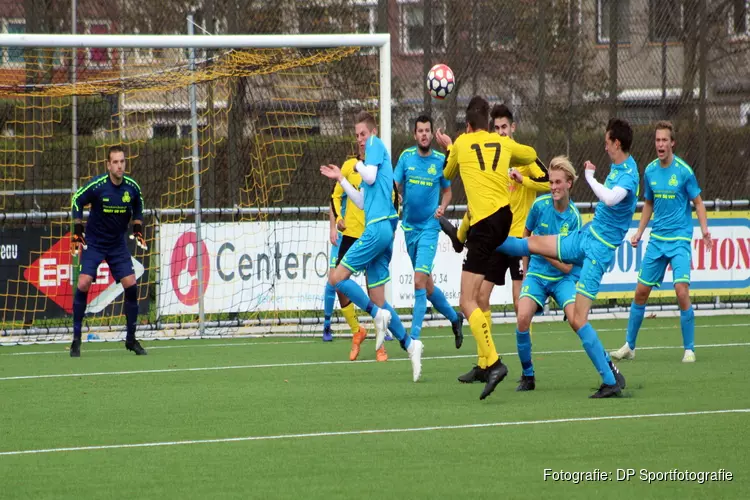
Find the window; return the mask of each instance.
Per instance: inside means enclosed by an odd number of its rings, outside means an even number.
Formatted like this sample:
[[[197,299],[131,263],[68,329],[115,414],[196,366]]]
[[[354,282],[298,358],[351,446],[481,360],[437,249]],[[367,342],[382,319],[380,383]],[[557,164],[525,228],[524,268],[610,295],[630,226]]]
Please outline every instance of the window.
[[[24,49],[20,47],[4,47],[0,53],[0,57],[2,64],[19,67],[24,61]],[[11,20],[3,20],[2,25],[2,32],[10,34],[19,34],[25,32],[25,21],[22,19],[13,19]]]
[[[352,24],[353,32],[366,34],[368,33],[372,34],[376,33],[377,23],[377,0],[355,0],[354,5],[353,20]]]
[[[750,37],[750,0],[731,0],[732,5],[731,5],[729,13],[729,34],[737,37]]]
[[[99,68],[107,68],[111,67],[111,48],[88,48],[87,53],[88,65]],[[110,31],[109,22],[89,21],[86,22],[88,34],[108,34]]]
[[[626,44],[630,42],[629,38],[630,30],[630,0],[597,0],[597,42],[601,44],[608,44],[610,41],[610,33],[612,24],[610,17],[610,6],[612,2],[616,2],[617,10],[618,44]]]
[[[478,16],[476,20],[478,28],[475,32],[478,38],[477,42],[477,46],[480,50],[485,48],[495,49],[502,47],[506,47],[515,42],[517,34],[515,9],[519,8],[510,2],[497,2],[484,5],[477,14]]]
[[[681,0],[649,0],[649,41],[653,42],[672,41],[678,41],[682,40],[684,20],[683,17],[683,8]]]
[[[553,34],[558,37],[570,33],[570,30],[575,30],[576,33],[579,32],[582,24],[582,0],[556,0],[553,4]]]
[[[420,2],[415,4],[406,4],[401,6],[401,48],[404,53],[415,54],[419,54],[423,53],[423,43],[426,37],[424,26],[424,19],[422,3]],[[429,38],[433,51],[444,51],[446,46],[446,34],[445,7],[442,3],[435,1],[432,6],[432,32]]]
[[[169,138],[174,138],[178,137],[178,129],[177,125],[163,124],[153,124],[153,131],[152,136],[154,139]]]

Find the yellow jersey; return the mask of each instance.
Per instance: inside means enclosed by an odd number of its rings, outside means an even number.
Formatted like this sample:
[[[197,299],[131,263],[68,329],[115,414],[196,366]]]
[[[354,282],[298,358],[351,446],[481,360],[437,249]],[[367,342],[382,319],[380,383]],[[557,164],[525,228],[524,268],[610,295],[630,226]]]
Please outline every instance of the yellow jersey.
[[[486,218],[510,203],[509,196],[509,181],[508,171],[511,166],[530,164],[535,161],[537,156],[534,148],[517,143],[513,139],[485,130],[479,130],[474,132],[466,133],[458,137],[450,149],[444,174],[447,179],[452,179],[459,171],[465,188],[472,225]]]
[[[510,236],[523,237],[526,219],[538,193],[549,192],[550,188],[548,173],[545,166],[538,159],[533,163],[516,168],[523,177],[523,183],[519,184],[512,180],[509,183],[510,207],[513,215],[513,220],[509,234]]]
[[[337,222],[343,218],[346,228],[342,233],[343,235],[358,238],[362,235],[365,225],[365,220],[364,211],[348,200],[344,203],[345,192],[342,186],[337,182],[331,196],[337,218]],[[342,175],[354,188],[358,190],[362,181],[361,176],[356,170],[355,166],[358,161],[358,158],[350,158],[344,162],[341,168]]]

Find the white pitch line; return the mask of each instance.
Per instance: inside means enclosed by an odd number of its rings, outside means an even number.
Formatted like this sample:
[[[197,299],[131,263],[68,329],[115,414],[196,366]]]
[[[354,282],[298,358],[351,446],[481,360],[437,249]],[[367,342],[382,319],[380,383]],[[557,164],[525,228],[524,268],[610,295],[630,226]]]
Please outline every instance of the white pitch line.
[[[209,344],[200,343],[199,339],[189,340],[196,343],[192,345],[166,345],[160,346],[151,344],[147,346],[148,350],[159,349],[173,349],[246,346],[257,345],[294,345],[320,343],[320,339],[312,340],[306,340],[262,342],[233,342]],[[0,356],[56,355],[64,355],[68,353],[67,347],[52,351],[38,351],[7,353],[0,353]],[[119,352],[123,350],[111,348],[99,349],[89,347],[101,342],[86,342],[86,352]],[[675,326],[659,326],[657,327],[642,327],[640,331],[674,330]],[[571,329],[563,329],[538,332],[545,334],[563,334],[572,333]],[[604,332],[625,332],[623,328],[602,328],[595,330],[599,333]],[[434,339],[455,338],[451,335],[428,335],[427,339]],[[723,327],[743,327],[750,326],[750,322],[735,324],[719,325]],[[492,336],[515,336],[514,332],[494,332]],[[716,328],[718,325],[695,325],[695,328]],[[144,339],[149,342],[164,342],[164,340],[157,340],[151,341]]]
[[[0,452],[0,456],[7,456],[80,451],[90,451],[135,448],[147,448],[186,445],[226,443],[291,439],[303,439],[308,438],[407,433],[450,430],[479,429],[484,428],[588,422],[607,421],[646,418],[657,418],[750,413],[750,408],[738,409],[712,410],[700,411],[622,415],[591,417],[578,417],[542,420],[512,421],[472,424],[402,428],[378,429],[288,434],[207,439],[155,442],[55,448],[8,451]]]
[[[104,372],[28,375],[0,377],[0,381],[84,377],[130,375],[190,372],[215,371],[247,369],[300,367],[311,366],[352,365],[378,362],[372,358],[367,360],[353,361],[343,360],[307,362],[220,366],[209,367],[177,368]],[[697,348],[750,347],[750,342],[747,343],[735,343],[696,345]],[[442,360],[472,358],[476,358],[476,354],[456,355],[424,357],[421,360]],[[536,351],[533,354],[577,354],[586,352],[580,348],[570,350]],[[637,348],[641,350],[653,350],[682,349],[682,346],[648,346]],[[388,362],[408,361],[408,358],[391,357]],[[510,356],[517,355],[516,351],[512,352],[499,353],[500,356]]]

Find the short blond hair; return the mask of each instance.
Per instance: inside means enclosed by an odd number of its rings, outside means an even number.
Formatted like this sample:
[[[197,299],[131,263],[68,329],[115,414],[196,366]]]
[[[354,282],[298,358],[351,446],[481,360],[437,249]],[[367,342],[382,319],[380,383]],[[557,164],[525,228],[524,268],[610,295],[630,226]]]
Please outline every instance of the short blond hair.
[[[566,175],[567,179],[572,182],[576,181],[578,177],[576,173],[575,169],[568,157],[563,155],[553,157],[548,168],[549,171],[556,170],[563,171]]]
[[[670,134],[670,140],[674,141],[675,139],[674,126],[670,121],[662,120],[656,123],[655,127],[655,131],[662,130],[668,130]]]
[[[364,123],[370,131],[374,130],[377,126],[376,121],[373,115],[365,110],[358,112],[355,118],[355,125],[360,123]]]

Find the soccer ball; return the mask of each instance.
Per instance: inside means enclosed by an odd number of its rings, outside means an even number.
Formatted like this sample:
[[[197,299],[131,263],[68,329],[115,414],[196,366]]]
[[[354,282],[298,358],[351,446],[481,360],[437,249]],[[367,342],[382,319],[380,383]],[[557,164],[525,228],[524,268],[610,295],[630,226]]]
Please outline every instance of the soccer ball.
[[[446,64],[437,64],[431,68],[427,76],[427,86],[431,96],[437,99],[443,99],[451,93],[455,85],[454,75],[452,70]]]

